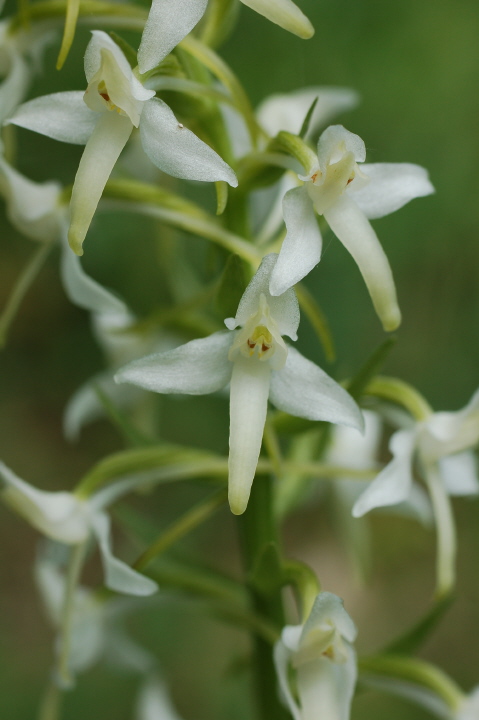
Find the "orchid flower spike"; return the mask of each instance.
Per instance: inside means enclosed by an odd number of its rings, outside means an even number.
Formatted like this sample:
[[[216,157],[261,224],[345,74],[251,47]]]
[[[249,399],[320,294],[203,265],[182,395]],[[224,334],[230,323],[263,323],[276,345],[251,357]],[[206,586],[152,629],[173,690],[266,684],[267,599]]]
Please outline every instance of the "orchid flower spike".
[[[213,149],[177,121],[171,109],[140,81],[117,44],[104,31],[93,31],[85,56],[85,72],[88,83],[87,92],[64,92],[40,97],[21,105],[8,122],[41,133],[59,141],[86,145],[74,182],[70,207],[69,243],[76,254],[81,255],[83,242],[108,178],[134,127],[139,128],[143,148],[152,162],[166,173],[183,179],[207,181],[225,181],[234,186],[238,185],[235,174]],[[177,22],[182,26],[181,13],[174,13],[169,24]]]
[[[309,617],[303,625],[285,627],[274,649],[274,659],[281,692],[295,720],[316,720],[321,717],[330,720],[348,720],[357,676],[357,663],[353,645],[357,632],[353,621],[345,610],[341,599],[329,592],[321,592],[316,598]],[[295,670],[297,693],[297,699],[290,686],[290,669]]]
[[[119,371],[115,377],[117,382],[126,382],[157,392],[199,395],[218,391],[230,382],[230,443],[229,466],[229,499],[232,512],[240,515],[246,509],[261,447],[268,398],[279,409],[296,416],[349,425],[362,431],[363,423],[361,412],[351,397],[321,369],[284,342],[282,334],[296,341],[299,322],[299,307],[294,291],[290,290],[280,297],[272,297],[268,289],[277,256],[272,253],[264,258],[258,270],[243,294],[235,318],[228,318],[225,323],[229,330],[216,333],[206,338],[197,339],[168,352],[155,354],[131,363]]]
[[[389,446],[393,459],[378,475],[357,500],[353,508],[353,515],[358,518],[375,508],[394,505],[409,500],[414,487],[413,475],[415,464],[424,477],[430,493],[437,527],[439,548],[438,559],[439,590],[447,592],[453,584],[455,548],[455,532],[447,495],[465,496],[479,494],[479,484],[475,454],[471,451],[479,441],[479,389],[465,408],[459,411],[431,413],[425,420],[419,422],[411,429],[400,430],[392,435]]]
[[[287,192],[283,200],[283,213],[287,231],[276,267],[271,279],[270,291],[274,295],[279,295],[306,276],[320,260],[323,240],[314,214],[323,215],[333,231],[356,261],[368,288],[373,304],[385,330],[391,331],[397,328],[401,320],[391,268],[369,219],[382,217],[398,209],[414,198],[432,194],[434,190],[424,169],[414,164],[364,164],[366,153],[364,141],[338,124],[326,129],[319,138],[317,162],[308,169],[306,175],[300,177],[304,184]]]
[[[259,13],[272,22],[303,39],[309,39],[313,36],[315,31],[313,26],[309,20],[292,0],[240,0],[243,4]]]
[[[157,584],[147,577],[137,572],[112,554],[111,543],[110,518],[104,511],[104,506],[96,502],[94,496],[87,500],[82,499],[70,492],[61,491],[51,492],[38,489],[16,476],[4,463],[0,461],[0,499],[37,530],[47,537],[67,545],[78,545],[86,542],[93,536],[97,541],[102,559],[105,576],[105,584],[111,589],[121,593],[143,596],[157,592]]]

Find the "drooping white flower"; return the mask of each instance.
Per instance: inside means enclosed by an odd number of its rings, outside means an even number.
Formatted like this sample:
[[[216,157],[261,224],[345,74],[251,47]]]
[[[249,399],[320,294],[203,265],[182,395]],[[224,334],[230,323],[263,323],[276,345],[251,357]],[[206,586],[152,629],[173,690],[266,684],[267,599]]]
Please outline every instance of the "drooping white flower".
[[[356,655],[352,644],[356,637],[357,631],[340,598],[329,592],[321,592],[317,597],[310,614],[304,625],[286,626],[274,650],[274,658],[281,692],[295,720],[316,720],[323,717],[329,720],[348,720],[357,676]],[[290,684],[290,669],[295,671],[298,700],[293,693]]]
[[[455,550],[456,543],[454,526],[447,495],[467,496],[479,494],[479,484],[475,454],[471,450],[479,441],[479,391],[476,391],[468,405],[460,411],[431,413],[427,418],[411,429],[400,430],[392,435],[389,446],[393,458],[356,501],[352,513],[357,518],[375,508],[389,506],[405,502],[410,498],[414,485],[413,478],[415,466],[425,479],[431,497],[438,534],[438,565],[439,587],[443,591],[448,591],[453,583]]]
[[[121,593],[144,596],[156,592],[157,586],[155,582],[134,570],[125,563],[113,556],[111,548],[110,518],[104,511],[104,505],[97,503],[94,496],[88,500],[81,499],[71,492],[59,491],[50,492],[38,489],[16,476],[4,463],[0,461],[0,499],[37,530],[49,538],[68,545],[76,545],[86,542],[91,536],[96,539],[100,550],[105,576],[105,584],[111,589]]]
[[[38,132],[60,141],[78,144],[86,144],[74,182],[70,207],[69,243],[76,254],[82,254],[82,244],[108,178],[134,127],[139,127],[143,147],[151,161],[166,173],[183,179],[209,181],[223,180],[236,187],[237,183],[235,174],[213,149],[177,121],[171,109],[140,82],[118,45],[104,31],[95,31],[85,53],[85,72],[88,83],[87,92],[63,92],[37,98],[20,106],[8,122]],[[179,22],[180,14],[174,14],[171,22]]]
[[[265,17],[269,20],[303,39],[308,39],[312,37],[314,33],[314,28],[309,20],[299,8],[292,0],[239,0],[245,5],[254,10]]]
[[[277,256],[272,254],[265,257],[241,299],[236,316],[225,321],[230,332],[218,332],[209,337],[195,340],[169,352],[155,354],[129,364],[115,375],[116,382],[128,382],[159,393],[180,393],[198,395],[215,392],[230,383],[230,421],[229,498],[231,509],[236,514],[241,514],[246,508],[261,447],[268,398],[279,409],[291,414],[314,420],[322,420],[349,425],[361,429],[363,424],[361,412],[350,396],[322,370],[284,342],[282,334],[296,340],[299,321],[299,308],[293,289],[278,297],[271,296],[268,287]]]
[[[301,178],[305,184],[287,192],[283,200],[283,211],[287,232],[271,282],[270,289],[273,295],[279,295],[307,275],[320,260],[322,239],[315,215],[323,215],[333,231],[356,261],[365,281],[378,316],[386,330],[394,330],[400,323],[400,315],[393,278],[389,263],[369,220],[381,217],[398,209],[414,198],[431,194],[434,190],[424,169],[416,165],[406,163],[394,164],[365,164],[366,150],[362,139],[337,124],[326,129],[319,138],[317,163]]]

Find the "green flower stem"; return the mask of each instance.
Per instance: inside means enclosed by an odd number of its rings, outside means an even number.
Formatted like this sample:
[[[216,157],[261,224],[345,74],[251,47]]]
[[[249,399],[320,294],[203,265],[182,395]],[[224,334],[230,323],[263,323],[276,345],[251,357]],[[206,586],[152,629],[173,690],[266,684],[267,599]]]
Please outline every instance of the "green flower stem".
[[[75,597],[76,590],[78,585],[86,552],[87,543],[85,542],[72,547],[67,573],[62,615],[60,635],[60,646],[57,664],[57,669],[56,673],[59,683],[62,688],[67,689],[71,687],[73,683],[69,667],[69,660],[71,648],[71,636],[74,613]]]
[[[60,718],[61,703],[63,695],[59,687],[55,683],[50,682],[46,689],[46,690],[41,702],[38,720],[59,720]]]
[[[140,6],[127,3],[105,2],[101,0],[81,0],[79,8],[79,17],[85,20],[97,23],[102,18],[107,18],[113,24],[116,18],[121,21],[122,27],[142,31],[148,15],[148,11]],[[29,16],[31,20],[45,20],[65,17],[67,9],[67,0],[40,0],[29,5]],[[12,22],[12,28],[16,29],[22,25],[22,15],[17,15]]]
[[[6,342],[9,329],[12,322],[15,317],[20,305],[43,265],[54,243],[49,242],[42,243],[34,253],[20,275],[9,298],[0,318],[0,347],[4,346]]]
[[[465,695],[459,686],[441,670],[433,665],[423,660],[403,656],[385,655],[359,659],[359,669],[361,674],[366,674],[393,678],[413,683],[431,691],[444,701],[453,713],[457,711],[464,699]]]
[[[417,390],[407,383],[401,380],[394,378],[382,376],[377,376],[373,381],[369,383],[365,391],[365,395],[370,395],[398,404],[404,408],[419,422],[426,420],[432,413],[432,409],[428,403]]]
[[[189,35],[181,41],[180,45],[184,50],[192,55],[211,71],[229,91],[234,99],[236,106],[240,109],[248,128],[253,144],[256,145],[257,138],[263,132],[258,124],[249,100],[241,84],[229,67],[215,52],[191,35]]]
[[[451,593],[455,584],[456,533],[454,517],[450,498],[438,471],[437,463],[433,462],[422,462],[424,475],[433,507],[435,519],[437,538],[436,583],[436,600],[440,600]]]
[[[312,150],[306,142],[299,137],[287,131],[280,131],[270,144],[270,150],[276,149],[285,152],[295,158],[303,167],[306,174],[309,174],[316,165],[318,161],[316,153]]]
[[[273,514],[272,477],[262,474],[256,476],[246,512],[238,518],[240,538],[244,565],[247,574],[251,575],[260,558],[263,549],[270,543],[278,544],[278,531]],[[278,699],[276,670],[274,666],[271,645],[262,638],[256,636],[253,640],[254,652],[253,675],[258,706],[261,720],[286,720],[288,715]],[[252,606],[255,614],[266,617],[279,627],[284,627],[284,613],[280,591],[271,597],[260,594],[251,583],[249,589]]]
[[[283,563],[283,574],[288,583],[295,589],[298,603],[301,614],[301,619],[303,623],[307,620],[314,604],[314,602],[321,589],[320,584],[316,575],[310,567],[299,561],[288,560]]]
[[[220,507],[224,505],[227,499],[227,494],[225,489],[215,493],[199,503],[189,510],[160,535],[155,541],[137,560],[132,567],[141,572],[154,560],[180,539],[201,525],[215,513]]]

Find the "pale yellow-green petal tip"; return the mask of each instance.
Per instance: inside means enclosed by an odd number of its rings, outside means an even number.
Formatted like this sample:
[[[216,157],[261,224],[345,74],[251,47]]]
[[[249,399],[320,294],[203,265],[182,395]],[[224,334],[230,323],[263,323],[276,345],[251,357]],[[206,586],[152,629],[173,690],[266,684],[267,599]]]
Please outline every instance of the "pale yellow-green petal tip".
[[[83,238],[78,236],[71,228],[68,235],[68,240],[70,247],[74,253],[78,256],[83,256]]]
[[[236,492],[229,492],[229,496],[228,499],[231,512],[235,515],[240,515],[244,513],[247,507],[249,495],[245,497],[244,494],[239,494]]]
[[[311,22],[305,17],[303,22],[297,25],[292,32],[302,39],[311,39],[315,33],[315,29]]]
[[[401,313],[398,307],[389,311],[387,315],[383,315],[381,319],[382,321],[383,329],[387,332],[392,332],[396,330],[400,326],[402,319]]]

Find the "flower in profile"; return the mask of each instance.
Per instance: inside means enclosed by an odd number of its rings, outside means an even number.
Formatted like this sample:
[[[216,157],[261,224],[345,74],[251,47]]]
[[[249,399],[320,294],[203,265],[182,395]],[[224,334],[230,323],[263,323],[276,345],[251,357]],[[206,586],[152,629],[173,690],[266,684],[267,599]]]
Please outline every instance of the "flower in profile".
[[[158,589],[155,582],[134,570],[112,554],[111,545],[110,519],[104,510],[105,504],[109,501],[107,496],[98,501],[95,496],[87,500],[81,498],[73,493],[64,491],[43,491],[29,484],[15,475],[4,463],[0,461],[0,499],[32,526],[48,538],[67,545],[78,545],[87,542],[91,536],[96,539],[101,554],[105,577],[105,584],[111,589],[122,593],[143,596],[153,594]]]
[[[329,592],[321,592],[316,598],[309,617],[304,624],[295,626],[286,626],[274,648],[274,658],[281,692],[295,720],[315,720],[320,717],[330,720],[348,720],[357,676],[356,655],[352,644],[356,637],[357,632],[353,621],[345,610],[341,599]],[[293,693],[290,683],[290,670],[295,672],[297,696]]]
[[[118,158],[135,127],[139,128],[143,148],[152,162],[166,173],[183,179],[207,181],[223,180],[234,186],[238,185],[235,174],[213,149],[177,121],[171,109],[150,90],[143,86],[119,46],[103,31],[95,31],[85,53],[85,72],[88,84],[86,92],[62,92],[37,98],[20,106],[8,122],[40,133],[60,141],[85,145],[73,186],[70,210],[69,244],[77,255],[82,255],[82,245],[105,185]]]
[[[434,190],[424,169],[410,163],[393,163],[365,164],[366,150],[362,139],[338,124],[327,128],[319,138],[317,160],[301,178],[304,184],[287,192],[283,200],[283,211],[287,232],[271,281],[270,291],[274,295],[279,295],[307,275],[320,260],[322,239],[315,215],[323,215],[333,231],[356,261],[365,281],[377,313],[385,329],[389,331],[397,328],[401,319],[392,272],[383,249],[369,221],[386,215],[398,209],[414,198],[431,194]]]
[[[277,255],[271,254],[264,258],[257,272],[246,289],[239,304],[236,316],[225,321],[229,331],[218,332],[206,338],[197,339],[168,352],[154,354],[133,362],[119,371],[115,377],[118,382],[128,382],[156,392],[200,395],[217,391],[230,383],[229,501],[232,512],[240,515],[246,508],[259,456],[266,417],[268,398],[278,409],[300,417],[349,425],[362,430],[363,422],[361,412],[351,397],[322,370],[284,342],[282,334],[296,341],[299,322],[299,306],[292,288],[279,298],[271,296],[268,289]]]

